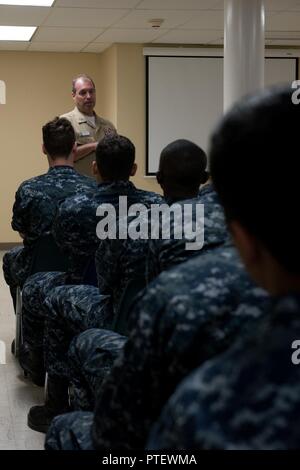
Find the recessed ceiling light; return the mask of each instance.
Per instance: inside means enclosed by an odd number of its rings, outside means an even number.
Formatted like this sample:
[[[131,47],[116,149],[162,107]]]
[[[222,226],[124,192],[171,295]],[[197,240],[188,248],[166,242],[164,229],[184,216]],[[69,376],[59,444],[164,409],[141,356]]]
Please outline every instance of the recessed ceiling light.
[[[52,6],[52,5],[54,2],[54,0],[6,0],[2,1],[0,0],[0,5],[9,5],[28,6],[46,6],[44,7]]]
[[[0,26],[0,41],[30,41],[31,38],[37,28],[38,27],[10,26]]]

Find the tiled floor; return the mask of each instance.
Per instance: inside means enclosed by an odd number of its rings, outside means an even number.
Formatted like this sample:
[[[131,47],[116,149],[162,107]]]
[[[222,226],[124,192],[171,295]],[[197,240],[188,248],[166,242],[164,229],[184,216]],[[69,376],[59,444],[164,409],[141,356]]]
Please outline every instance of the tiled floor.
[[[28,449],[33,450],[43,449],[45,435],[31,430],[27,427],[27,414],[30,407],[35,404],[43,403],[43,389],[35,386],[25,379],[24,379],[20,369],[15,359],[11,354],[10,347],[14,335],[15,323],[15,318],[9,290],[3,278],[2,267],[2,258],[4,253],[0,252],[1,269],[0,270],[0,341],[4,342],[6,346],[6,364],[0,364],[0,450]]]

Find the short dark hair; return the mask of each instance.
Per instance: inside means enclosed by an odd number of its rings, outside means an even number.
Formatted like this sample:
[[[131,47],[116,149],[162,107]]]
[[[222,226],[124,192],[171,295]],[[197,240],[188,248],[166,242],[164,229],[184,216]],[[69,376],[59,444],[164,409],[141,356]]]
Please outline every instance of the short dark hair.
[[[54,161],[57,156],[63,156],[68,157],[70,154],[75,143],[75,133],[71,123],[67,119],[63,118],[55,117],[53,120],[44,125],[42,129],[43,137],[43,141],[45,148],[47,152]]]
[[[99,172],[103,178],[110,181],[125,180],[129,179],[135,159],[135,146],[127,137],[115,134],[106,136],[98,143],[96,150],[96,161]]]
[[[85,74],[80,74],[73,78],[72,83],[72,92],[75,93],[76,91],[76,87],[75,89],[76,83],[79,79],[87,80],[91,82],[94,88],[96,88],[93,79],[89,76]]]
[[[300,208],[296,190],[299,186],[298,167],[299,146],[300,106],[292,103],[292,88],[272,87],[261,93],[247,97],[237,104],[232,109],[221,121],[212,135],[210,147],[210,166],[213,182],[224,208],[228,221],[237,220],[254,236],[261,241],[271,254],[291,273],[300,273],[299,241],[300,237],[299,225],[296,218]]]
[[[165,147],[161,152],[158,176],[158,180],[163,177],[164,183],[171,185],[174,190],[183,191],[187,188],[190,190],[197,191],[200,185],[207,181],[208,175],[206,171],[207,159],[205,152],[196,144],[186,139],[178,139]]]

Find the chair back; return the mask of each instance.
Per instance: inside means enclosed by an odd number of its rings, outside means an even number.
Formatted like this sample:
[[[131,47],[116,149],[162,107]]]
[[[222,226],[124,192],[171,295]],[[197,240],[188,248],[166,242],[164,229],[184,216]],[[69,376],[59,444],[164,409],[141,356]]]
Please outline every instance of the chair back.
[[[88,262],[83,274],[83,277],[82,284],[87,285],[89,285],[97,287],[98,285],[97,275],[95,261],[95,257],[92,257]]]
[[[55,271],[67,271],[69,264],[68,257],[63,253],[55,242],[53,236],[50,234],[39,238],[34,249],[32,262],[30,274],[32,275],[38,272],[48,271],[46,272]]]
[[[137,299],[138,294],[145,288],[146,284],[145,277],[138,277],[140,278],[131,279],[128,283],[126,287],[122,296],[117,314],[115,320],[113,324],[112,330],[122,335],[128,336],[128,323],[130,314]]]
[[[66,272],[69,264],[67,255],[63,254],[55,242],[51,234],[40,237],[37,241],[33,251],[32,261],[30,271],[30,275],[40,272],[61,271]],[[12,353],[17,357],[19,357],[20,349],[23,342],[22,312],[22,294],[21,289],[18,285],[16,296],[16,306],[15,310],[16,314],[16,330],[15,339],[12,345]]]

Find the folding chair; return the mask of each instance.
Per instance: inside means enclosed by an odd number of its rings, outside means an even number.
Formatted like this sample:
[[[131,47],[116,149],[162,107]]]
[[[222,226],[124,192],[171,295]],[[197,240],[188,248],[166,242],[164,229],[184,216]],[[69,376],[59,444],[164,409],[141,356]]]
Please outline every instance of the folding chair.
[[[135,303],[141,292],[146,286],[146,282],[145,277],[138,277],[129,281],[126,287],[122,296],[117,314],[114,322],[112,328],[112,330],[122,335],[128,336],[128,325],[129,317]]]
[[[69,264],[67,256],[63,254],[55,242],[51,234],[41,237],[37,242],[33,254],[30,272],[30,276],[38,272],[63,271],[63,272],[67,270]],[[12,353],[18,358],[23,339],[22,326],[22,294],[21,287],[18,287],[16,294],[16,332],[15,339],[12,345]]]
[[[98,285],[97,275],[95,261],[95,257],[93,257],[88,260],[85,270],[84,269],[82,284],[87,285],[89,285],[97,287]]]

